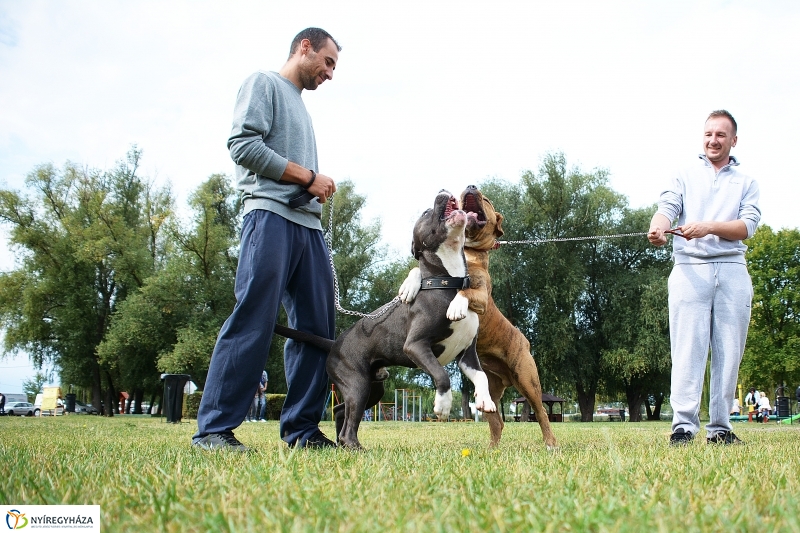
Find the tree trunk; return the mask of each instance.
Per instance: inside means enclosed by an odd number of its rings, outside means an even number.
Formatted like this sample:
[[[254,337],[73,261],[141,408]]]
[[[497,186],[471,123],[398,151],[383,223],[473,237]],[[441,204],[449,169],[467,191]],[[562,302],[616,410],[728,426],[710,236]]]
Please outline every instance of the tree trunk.
[[[144,392],[142,388],[137,388],[133,390],[131,397],[133,408],[130,412],[134,414],[143,414],[142,408],[142,404],[143,396]]]
[[[108,417],[113,417],[117,413],[119,408],[118,403],[118,399],[115,392],[113,382],[109,373],[106,371],[106,379],[108,386],[106,390],[106,394],[105,409],[104,415]]]
[[[92,405],[96,407],[101,414],[103,414],[102,388],[100,368],[96,361],[92,361],[92,384],[91,388],[92,392]]]
[[[644,396],[639,388],[631,386],[627,387],[626,394],[629,412],[629,422],[642,422],[641,411],[642,404],[645,402]]]
[[[581,414],[581,422],[592,422],[595,410],[596,390],[596,386],[590,387],[587,391],[580,382],[576,384],[577,396],[579,407]]]

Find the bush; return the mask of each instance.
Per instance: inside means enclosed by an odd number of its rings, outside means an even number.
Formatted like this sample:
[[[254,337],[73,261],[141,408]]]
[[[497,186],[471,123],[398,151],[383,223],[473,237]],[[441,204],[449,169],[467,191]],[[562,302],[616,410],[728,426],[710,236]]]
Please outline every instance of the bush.
[[[183,409],[182,415],[186,418],[195,419],[197,418],[200,402],[202,398],[202,391],[196,391],[195,393],[186,395],[184,396]]]
[[[286,396],[285,394],[268,394],[266,396],[267,405],[265,415],[266,420],[280,420],[280,415]]]
[[[267,404],[265,415],[266,420],[279,420],[282,408],[286,395],[284,394],[266,394]],[[203,391],[196,391],[195,393],[184,396],[183,409],[183,418],[196,419],[202,397]]]

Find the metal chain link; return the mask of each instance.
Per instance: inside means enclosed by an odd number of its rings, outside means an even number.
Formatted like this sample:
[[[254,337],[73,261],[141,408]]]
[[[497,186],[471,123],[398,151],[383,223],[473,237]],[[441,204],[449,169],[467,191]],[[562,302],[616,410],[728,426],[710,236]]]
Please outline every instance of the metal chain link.
[[[506,241],[497,241],[498,245],[534,244],[538,244],[552,242],[580,241],[587,240],[593,240],[619,238],[637,236],[646,236],[648,232],[638,232],[634,233],[630,233],[609,235],[601,235],[582,237],[576,237],[554,238],[546,239],[528,240]]]
[[[328,249],[330,266],[333,274],[334,287],[335,307],[341,313],[354,316],[371,319],[375,319],[380,317],[386,313],[400,301],[400,297],[398,296],[371,314],[366,314],[342,308],[340,304],[340,293],[336,269],[333,258],[332,236],[333,234],[333,200],[335,193],[328,198],[328,203],[330,201],[328,226],[325,238],[326,245]]]

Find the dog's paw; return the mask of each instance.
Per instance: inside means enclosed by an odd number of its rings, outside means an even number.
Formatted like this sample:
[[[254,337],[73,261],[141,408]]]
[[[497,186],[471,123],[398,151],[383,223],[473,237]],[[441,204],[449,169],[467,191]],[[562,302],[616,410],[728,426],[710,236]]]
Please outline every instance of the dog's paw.
[[[467,315],[469,304],[469,300],[459,291],[449,305],[446,315],[449,320],[454,321],[458,321],[464,319]]]
[[[413,302],[420,289],[422,280],[420,269],[416,267],[411,270],[399,289],[398,296],[403,303],[409,303]]]
[[[444,394],[440,394],[437,390],[434,403],[434,413],[441,419],[446,419],[449,415],[452,405],[452,391],[448,389],[448,391]]]
[[[478,411],[492,413],[497,411],[496,404],[492,401],[490,397],[483,397],[485,398],[476,397],[476,408]]]

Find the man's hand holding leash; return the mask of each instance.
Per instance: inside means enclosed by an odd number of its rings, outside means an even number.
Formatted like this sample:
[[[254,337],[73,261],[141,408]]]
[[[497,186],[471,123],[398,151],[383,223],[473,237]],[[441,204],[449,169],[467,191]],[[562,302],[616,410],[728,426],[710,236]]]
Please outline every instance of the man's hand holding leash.
[[[336,192],[336,186],[334,180],[328,176],[303,167],[292,162],[289,162],[280,181],[299,184],[304,187],[309,194],[308,202],[315,196],[320,203],[325,203],[330,196]]]

